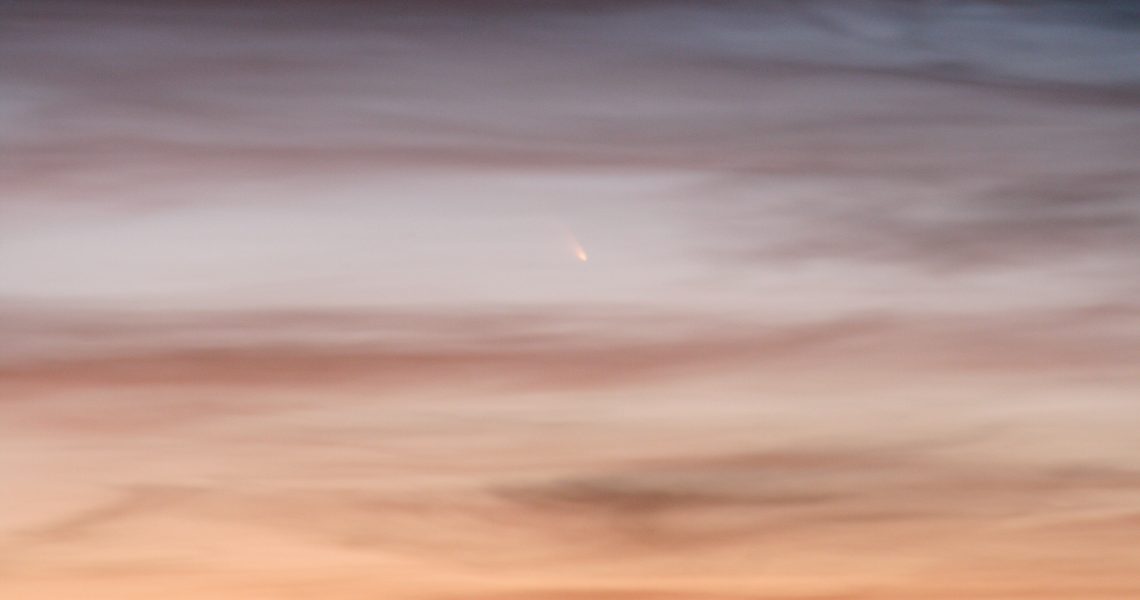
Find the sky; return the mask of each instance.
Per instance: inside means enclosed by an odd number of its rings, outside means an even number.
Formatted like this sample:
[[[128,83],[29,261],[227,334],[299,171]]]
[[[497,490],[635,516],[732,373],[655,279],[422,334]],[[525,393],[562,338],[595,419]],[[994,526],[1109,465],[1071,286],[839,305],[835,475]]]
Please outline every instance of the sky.
[[[825,0],[424,0],[415,2],[0,0],[0,597],[27,600],[1133,600],[1140,590],[1140,67],[1140,13],[1132,2]]]

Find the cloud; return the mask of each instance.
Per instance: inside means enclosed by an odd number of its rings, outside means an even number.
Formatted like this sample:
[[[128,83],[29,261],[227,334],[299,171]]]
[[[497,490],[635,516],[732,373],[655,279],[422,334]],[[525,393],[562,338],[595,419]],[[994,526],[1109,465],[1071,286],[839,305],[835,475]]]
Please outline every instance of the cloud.
[[[1140,180],[1129,172],[1086,172],[1065,175],[1021,174],[981,185],[949,181],[947,191],[935,191],[936,184],[909,183],[910,193],[883,182],[861,181],[844,190],[842,180],[798,186],[796,180],[746,177],[722,185],[742,189],[752,185],[753,193],[717,210],[705,212],[706,230],[701,233],[712,261],[737,267],[776,265],[787,268],[823,262],[853,268],[898,268],[926,275],[949,276],[1043,268],[1071,278],[1072,266],[1102,268],[1095,278],[1115,277],[1140,270],[1134,249],[1140,236],[1140,206],[1135,193]]]
[[[985,465],[956,460],[936,444],[915,447],[826,449],[799,448],[788,451],[679,460],[671,465],[665,462],[544,483],[523,484],[494,490],[497,497],[515,507],[507,511],[523,522],[546,523],[552,539],[569,548],[605,539],[612,553],[684,554],[720,548],[803,547],[861,531],[867,541],[888,531],[906,537],[922,531],[951,540],[957,527],[963,533],[988,524],[1025,522],[1027,532],[1042,526],[1034,520],[1081,521],[1080,511],[1065,516],[1044,508],[1049,502],[1079,502],[1102,493],[1140,494],[1140,471],[1112,466],[1075,466]],[[1113,514],[1113,522],[1125,522]]]
[[[6,364],[0,365],[0,387],[6,391],[3,405],[10,418],[38,428],[89,434],[158,433],[228,419],[258,418],[340,402],[352,404],[366,398],[396,398],[401,391],[444,389],[460,384],[472,393],[577,392],[634,387],[771,362],[803,360],[834,345],[874,334],[885,325],[873,319],[744,327],[721,318],[622,311],[561,310],[486,314],[459,311],[319,312],[181,314],[171,313],[146,315],[19,311],[25,317],[6,321],[9,344]],[[91,402],[99,401],[99,411],[91,411]]]
[[[392,397],[399,392],[448,388],[460,382],[473,393],[578,392],[627,389],[724,373],[765,372],[782,381],[831,368],[837,375],[887,373],[906,368],[912,377],[951,375],[955,373],[1035,373],[1048,368],[1055,378],[1095,373],[1100,377],[1127,377],[1133,362],[1129,351],[1135,332],[1136,307],[1107,305],[1074,310],[984,314],[923,314],[893,317],[859,313],[833,319],[772,322],[630,310],[537,310],[510,314],[455,311],[354,311],[171,313],[152,314],[12,311],[23,318],[6,320],[7,357],[0,370],[8,417],[39,427],[89,433],[159,432],[226,419],[254,418],[326,405],[333,396],[350,403],[363,392],[370,398]],[[99,399],[100,411],[89,410],[94,397]]]
[[[118,491],[116,497],[104,503],[95,505],[50,522],[19,531],[10,537],[10,542],[20,547],[51,545],[67,545],[98,537],[118,524],[135,520],[143,516],[172,510],[192,499],[198,494],[198,490],[183,487],[158,485],[139,485]]]
[[[612,381],[690,364],[713,363],[734,356],[789,356],[882,327],[875,318],[753,326],[743,333],[739,323],[714,317],[641,313],[619,310],[611,314],[557,310],[480,315],[460,312],[381,312],[223,313],[206,316],[172,314],[155,322],[131,322],[132,315],[63,316],[61,321],[20,322],[11,324],[12,340],[25,342],[26,346],[14,343],[6,369],[9,377],[34,378],[49,372],[112,382],[210,381],[239,382],[308,381],[319,382],[372,375],[414,375],[425,370],[511,369],[516,365],[522,381],[560,380],[579,372],[594,381]],[[55,338],[55,344],[35,345],[44,338]]]
[[[1042,98],[1065,109],[1046,118],[1076,118],[1064,146],[1094,147],[1090,135],[1127,139],[1125,131],[1102,130],[1075,101],[1105,96],[1120,110],[1135,107],[1138,76],[1128,60],[1135,38],[1111,5],[1080,9],[977,2],[941,6],[826,2],[796,3],[623,2],[619,10],[601,3],[480,3],[478,9],[451,2],[375,7],[351,3],[334,12],[297,2],[292,8],[167,5],[46,3],[8,6],[4,42],[9,99],[0,116],[13,135],[2,176],[7,190],[74,200],[98,194],[106,202],[158,204],[207,200],[174,187],[187,176],[273,178],[279,172],[336,173],[371,171],[378,164],[614,169],[635,167],[781,170],[795,164],[813,171],[858,164],[863,169],[985,167],[988,153],[1014,151],[984,132],[997,128],[1040,154],[1041,142],[1014,118],[1038,122],[1034,109]],[[1006,102],[993,99],[1011,89],[1031,89],[1030,97]],[[933,136],[945,136],[949,146],[925,144]],[[140,181],[163,192],[139,194]],[[963,133],[944,131],[948,121]]]
[[[804,443],[781,449],[706,455],[661,453],[658,459],[595,465],[561,477],[493,475],[480,477],[482,484],[396,484],[377,477],[348,486],[305,478],[303,485],[244,481],[218,482],[210,486],[124,485],[111,488],[111,497],[27,528],[6,539],[7,575],[17,578],[32,572],[84,573],[102,563],[77,556],[36,567],[57,548],[115,548],[125,530],[179,549],[188,531],[212,532],[251,547],[297,548],[350,563],[352,556],[395,561],[434,573],[491,572],[497,576],[455,598],[634,598],[742,600],[796,600],[905,598],[939,586],[932,580],[893,579],[896,567],[906,572],[915,556],[944,573],[981,573],[970,580],[980,591],[1001,597],[987,581],[1004,572],[1004,585],[1017,586],[1029,569],[1061,559],[1073,570],[1091,548],[1113,570],[1125,565],[1130,538],[1122,533],[1137,518],[1134,510],[1115,510],[1103,499],[1140,494],[1140,472],[1124,466],[1083,462],[1032,464],[1013,460],[969,459],[970,437],[889,445]],[[797,594],[762,585],[756,574],[818,573],[828,571],[828,585]],[[207,573],[205,558],[150,551],[160,573]],[[626,567],[663,582],[649,587],[598,576]],[[1096,585],[1058,572],[1057,589],[1097,591]],[[384,580],[362,577],[345,592],[384,588]],[[696,584],[685,575],[707,575],[736,588]],[[417,598],[440,600],[454,596],[424,588]],[[262,576],[264,584],[286,585],[287,576]],[[285,586],[300,595],[307,586]]]
[[[1135,520],[1135,511],[1090,511],[1105,494],[1140,495],[1140,471],[1108,464],[987,464],[954,457],[969,444],[961,440],[891,446],[801,447],[744,454],[693,456],[626,464],[558,479],[490,477],[484,490],[468,486],[396,487],[361,483],[358,487],[308,487],[229,484],[222,487],[124,486],[113,499],[23,530],[9,540],[7,553],[77,544],[97,548],[113,539],[104,537],[129,524],[137,532],[175,522],[196,522],[205,530],[234,526],[309,547],[426,560],[438,566],[509,569],[560,567],[589,569],[591,565],[686,556],[694,565],[718,559],[722,552],[753,554],[778,547],[787,558],[830,556],[839,540],[884,559],[910,547],[957,560],[961,545],[996,528],[1006,531],[1012,545],[1005,551],[1031,557],[1033,549],[1019,542],[1065,535],[1109,549],[1127,541],[1118,528]],[[883,537],[907,542],[902,549],[886,547]]]

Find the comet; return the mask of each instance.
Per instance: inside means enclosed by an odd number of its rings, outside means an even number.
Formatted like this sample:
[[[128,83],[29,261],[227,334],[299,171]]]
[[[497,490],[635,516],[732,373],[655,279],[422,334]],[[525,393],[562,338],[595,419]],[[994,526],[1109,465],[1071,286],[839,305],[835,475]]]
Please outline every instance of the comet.
[[[582,262],[588,262],[589,257],[583,246],[581,244],[572,233],[567,232],[567,236],[569,240],[574,254],[577,259]]]

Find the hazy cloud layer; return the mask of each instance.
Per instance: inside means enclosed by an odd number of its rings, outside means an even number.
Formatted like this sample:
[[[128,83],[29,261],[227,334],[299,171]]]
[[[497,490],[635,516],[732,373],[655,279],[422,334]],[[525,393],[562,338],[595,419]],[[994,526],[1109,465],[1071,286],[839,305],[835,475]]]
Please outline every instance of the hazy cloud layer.
[[[0,597],[38,599],[445,600],[1130,600],[1140,595],[1135,540],[1140,504],[1140,370],[1140,14],[1131,2],[842,0],[678,1],[144,2],[0,2]]]

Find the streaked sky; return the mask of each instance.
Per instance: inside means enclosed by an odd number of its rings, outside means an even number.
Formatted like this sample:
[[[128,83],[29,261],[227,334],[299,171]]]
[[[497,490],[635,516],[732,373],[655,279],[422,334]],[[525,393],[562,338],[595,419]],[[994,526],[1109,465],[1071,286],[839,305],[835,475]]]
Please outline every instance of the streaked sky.
[[[0,0],[0,597],[24,600],[973,600],[1132,600],[1140,596],[1140,13],[1131,2],[834,0],[666,1],[175,2]]]

